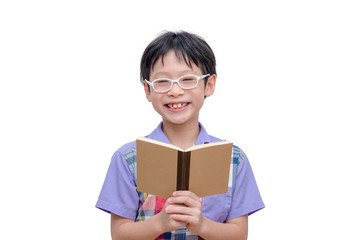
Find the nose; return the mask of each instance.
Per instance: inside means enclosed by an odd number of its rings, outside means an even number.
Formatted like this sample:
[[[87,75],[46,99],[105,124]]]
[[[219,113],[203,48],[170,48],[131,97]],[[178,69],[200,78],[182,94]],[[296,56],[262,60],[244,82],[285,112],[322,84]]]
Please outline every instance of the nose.
[[[171,96],[176,96],[183,95],[184,93],[184,89],[183,89],[179,86],[177,82],[176,81],[168,92],[168,95]]]

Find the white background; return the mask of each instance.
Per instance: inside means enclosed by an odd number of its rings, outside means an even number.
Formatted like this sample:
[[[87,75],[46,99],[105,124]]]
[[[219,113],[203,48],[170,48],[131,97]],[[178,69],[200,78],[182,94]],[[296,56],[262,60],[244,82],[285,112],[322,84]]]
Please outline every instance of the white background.
[[[215,94],[206,100],[200,119],[210,134],[232,141],[243,149],[250,159],[266,208],[250,216],[249,240],[270,239],[361,239],[361,165],[362,129],[361,124],[362,10],[359,1],[324,1],[320,0],[292,1],[158,1],[22,1],[10,0],[0,2],[0,161],[0,212],[1,224],[0,239],[110,239],[109,215],[94,208],[113,152],[124,143],[151,132],[161,120],[146,100],[139,79],[139,63],[144,47],[163,30],[187,30],[203,36],[214,50],[217,60],[218,81]]]

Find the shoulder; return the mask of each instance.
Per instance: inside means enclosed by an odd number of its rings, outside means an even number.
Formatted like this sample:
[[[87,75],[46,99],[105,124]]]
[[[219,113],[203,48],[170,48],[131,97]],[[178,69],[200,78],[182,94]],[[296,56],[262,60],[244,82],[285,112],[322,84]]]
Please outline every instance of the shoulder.
[[[131,141],[133,142],[129,142],[123,145],[114,152],[113,158],[115,158],[118,160],[124,159],[130,166],[136,159],[136,141]]]
[[[218,142],[223,141],[223,140],[214,136],[210,135],[208,135],[209,139],[211,143],[214,142]]]
[[[232,149],[233,155],[232,153],[233,159],[233,164],[237,164],[237,165],[244,161],[247,161],[247,157],[243,150],[239,147],[235,145],[233,145],[233,151]]]
[[[135,179],[136,175],[136,166],[137,168],[136,161],[136,141],[132,141],[125,144],[119,148],[115,151],[112,157],[110,168],[123,172],[127,172],[127,174],[132,174]]]
[[[129,142],[123,145],[119,148],[118,148],[116,152],[123,153],[127,152],[127,151],[136,147],[136,142],[135,140],[131,142]]]
[[[232,154],[232,164],[236,165],[236,166],[240,164],[242,162],[248,162],[247,157],[243,150],[239,147],[237,145],[233,145]],[[225,141],[217,137],[210,135],[208,135],[210,142],[214,142]]]

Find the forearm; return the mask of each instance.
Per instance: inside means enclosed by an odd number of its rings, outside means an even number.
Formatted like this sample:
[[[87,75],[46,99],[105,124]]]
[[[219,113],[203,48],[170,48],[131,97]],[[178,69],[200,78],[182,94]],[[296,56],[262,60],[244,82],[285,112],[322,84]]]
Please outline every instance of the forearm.
[[[245,240],[247,239],[248,231],[247,223],[242,225],[235,223],[231,222],[221,223],[213,221],[205,217],[203,217],[203,225],[198,234],[203,238],[207,240],[211,240],[228,239],[233,240],[231,239]]]
[[[115,240],[148,239],[155,239],[164,232],[159,220],[159,216],[156,215],[147,220],[139,222],[129,221],[121,223],[113,223],[111,229],[112,239]]]
[[[189,191],[178,191],[174,193],[172,198],[168,199],[169,202],[175,204],[170,206],[166,208],[166,212],[175,220],[187,223],[186,226],[189,231],[194,233],[200,236],[205,239],[209,240],[216,239],[216,240],[223,239],[231,239],[246,240],[248,232],[248,215],[246,215],[227,220],[225,223],[220,223],[213,221],[202,215],[202,206],[199,197],[193,193]]]

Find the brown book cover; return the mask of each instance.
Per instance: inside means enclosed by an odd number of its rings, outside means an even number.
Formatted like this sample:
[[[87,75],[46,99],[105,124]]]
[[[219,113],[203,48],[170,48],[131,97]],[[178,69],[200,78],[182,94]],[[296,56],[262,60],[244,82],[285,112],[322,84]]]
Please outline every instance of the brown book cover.
[[[194,146],[186,150],[183,150],[173,145],[142,137],[136,140],[137,150],[137,190],[143,192],[166,198],[170,197],[175,190],[190,190],[200,197],[217,194],[226,193],[228,189],[229,173],[232,150],[232,142],[226,141],[205,144]]]

